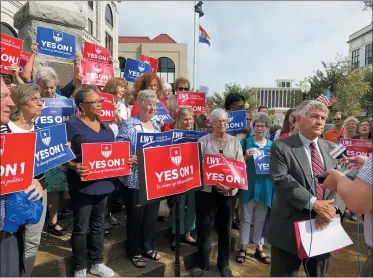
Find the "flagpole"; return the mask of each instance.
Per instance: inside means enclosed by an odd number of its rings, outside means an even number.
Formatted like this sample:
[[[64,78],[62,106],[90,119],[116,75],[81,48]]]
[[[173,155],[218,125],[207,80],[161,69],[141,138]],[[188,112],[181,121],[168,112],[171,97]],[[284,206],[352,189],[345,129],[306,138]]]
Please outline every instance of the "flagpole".
[[[199,18],[199,14],[195,12],[194,8],[193,10],[194,16],[194,53],[193,72],[193,86],[194,90],[197,90],[196,85],[197,87],[197,81],[196,83],[197,75],[197,51],[199,32],[199,27],[197,32],[197,30]],[[199,2],[195,1],[195,5],[197,5],[197,3]]]

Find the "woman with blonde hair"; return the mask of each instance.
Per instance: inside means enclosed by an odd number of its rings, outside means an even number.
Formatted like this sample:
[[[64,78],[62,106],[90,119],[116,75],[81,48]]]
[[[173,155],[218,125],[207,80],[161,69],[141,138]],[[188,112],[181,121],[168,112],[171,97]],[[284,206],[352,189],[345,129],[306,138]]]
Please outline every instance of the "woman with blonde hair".
[[[196,217],[195,212],[195,202],[194,191],[189,191],[181,195],[180,208],[180,235],[183,235],[181,242],[195,246],[196,246],[196,241],[191,235],[191,231],[194,230],[195,226]],[[191,107],[187,106],[179,107],[175,123],[175,129],[186,130],[192,130],[193,128],[194,120],[193,115],[194,113]],[[173,220],[172,227],[172,231],[173,237],[176,233],[175,228],[175,204],[173,204],[172,209]],[[171,248],[173,251],[175,247],[175,239],[173,238]]]

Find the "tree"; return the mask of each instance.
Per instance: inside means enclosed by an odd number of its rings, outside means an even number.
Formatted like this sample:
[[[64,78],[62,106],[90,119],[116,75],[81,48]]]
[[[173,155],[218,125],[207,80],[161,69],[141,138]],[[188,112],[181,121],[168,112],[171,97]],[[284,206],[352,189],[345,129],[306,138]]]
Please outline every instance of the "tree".
[[[369,68],[353,69],[346,75],[342,77],[339,81],[336,86],[336,94],[337,102],[333,106],[333,110],[341,111],[343,113],[347,116],[356,116],[360,114],[364,109],[364,100],[369,92],[372,90],[370,81],[367,80],[367,76],[372,75],[372,70]]]
[[[332,93],[336,93],[336,86],[343,76],[347,74],[351,69],[348,57],[343,56],[338,53],[334,62],[324,63],[326,62],[321,62],[322,66],[322,70],[317,70],[314,76],[307,78],[311,84],[311,89],[309,93],[309,99],[315,99],[327,89],[329,88]]]
[[[370,9],[373,9],[373,2],[372,0],[369,0],[365,1],[361,1],[365,4],[364,5],[363,11],[366,11]]]
[[[229,93],[238,93],[244,96],[245,98],[245,105],[247,110],[251,110],[255,108],[256,108],[257,104],[256,97],[255,99],[256,93],[256,89],[247,87],[243,88],[239,85],[235,83],[226,83],[225,86],[225,90],[222,94],[215,92],[214,93],[212,97],[216,106],[217,107],[224,108],[224,104],[226,97]]]

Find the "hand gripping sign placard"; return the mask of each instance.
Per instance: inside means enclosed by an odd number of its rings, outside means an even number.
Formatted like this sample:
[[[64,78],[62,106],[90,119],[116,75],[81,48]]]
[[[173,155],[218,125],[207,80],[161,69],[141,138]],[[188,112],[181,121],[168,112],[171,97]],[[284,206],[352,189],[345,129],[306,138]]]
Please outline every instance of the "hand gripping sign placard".
[[[178,107],[183,106],[191,106],[194,112],[194,115],[200,115],[203,110],[204,112],[205,108],[205,104],[206,94],[201,92],[188,92],[178,91],[180,92],[176,92],[177,98],[177,103]]]
[[[21,133],[15,134],[9,133],[0,135],[0,157],[1,179],[0,195],[3,195],[25,190],[31,185],[34,174],[34,158],[36,143],[36,132],[31,132],[29,133]]]
[[[37,139],[35,157],[35,175],[43,173],[75,158],[75,156],[71,149],[67,146],[66,127],[65,123],[59,125],[51,126],[47,128],[39,129],[37,131]]]
[[[217,155],[205,154],[203,161],[204,185],[215,185],[219,183],[227,187],[247,190],[248,184],[247,182],[246,167],[245,163],[243,162],[228,158],[222,155]]]
[[[122,176],[131,174],[131,170],[127,162],[130,156],[130,151],[129,142],[110,142],[104,143],[86,143],[82,144],[82,165],[88,167],[89,170],[88,175],[82,178],[82,181],[86,181]]]
[[[76,39],[74,35],[57,30],[39,26],[37,26],[36,38],[36,42],[39,44],[38,48],[39,54],[41,54],[72,60],[75,58],[74,55],[76,48]]]
[[[360,155],[368,157],[370,153],[372,153],[373,152],[372,145],[372,141],[368,140],[352,139],[341,138],[340,143],[345,146],[346,146],[347,151],[346,156],[349,157]]]
[[[111,55],[110,50],[99,45],[87,42],[84,42],[83,51],[83,59],[95,62],[112,64]]]
[[[10,67],[13,63],[19,65],[20,59],[20,57],[22,53],[23,44],[23,40],[12,37],[5,34],[1,33],[0,47],[1,63],[0,62],[1,69],[1,73],[8,74],[12,74],[12,70],[11,72]]]
[[[193,189],[201,188],[202,185],[199,153],[200,153],[198,143],[186,143],[159,147],[149,148],[138,151],[139,178],[140,200],[141,204],[154,200],[186,192]],[[162,158],[162,163],[159,163],[159,158]]]

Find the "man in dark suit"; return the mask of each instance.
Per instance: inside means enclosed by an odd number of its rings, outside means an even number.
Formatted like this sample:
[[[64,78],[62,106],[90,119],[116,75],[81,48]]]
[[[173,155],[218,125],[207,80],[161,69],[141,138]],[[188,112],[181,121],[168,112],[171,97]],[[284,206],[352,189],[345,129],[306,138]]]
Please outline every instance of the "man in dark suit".
[[[270,164],[270,173],[275,189],[275,194],[269,230],[269,241],[272,245],[271,254],[271,276],[297,276],[302,261],[298,258],[294,226],[294,222],[310,219],[310,213],[315,220],[317,229],[323,228],[335,217],[336,213],[344,213],[345,205],[336,193],[323,188],[316,177],[327,170],[336,168],[339,162],[331,157],[329,152],[334,149],[334,143],[317,138],[322,134],[328,114],[328,109],[321,101],[303,101],[296,109],[299,133],[284,139],[280,139],[274,142],[271,149]],[[330,253],[310,258],[307,262],[307,272],[312,277],[324,277],[327,271]],[[305,265],[306,259],[302,263]]]

